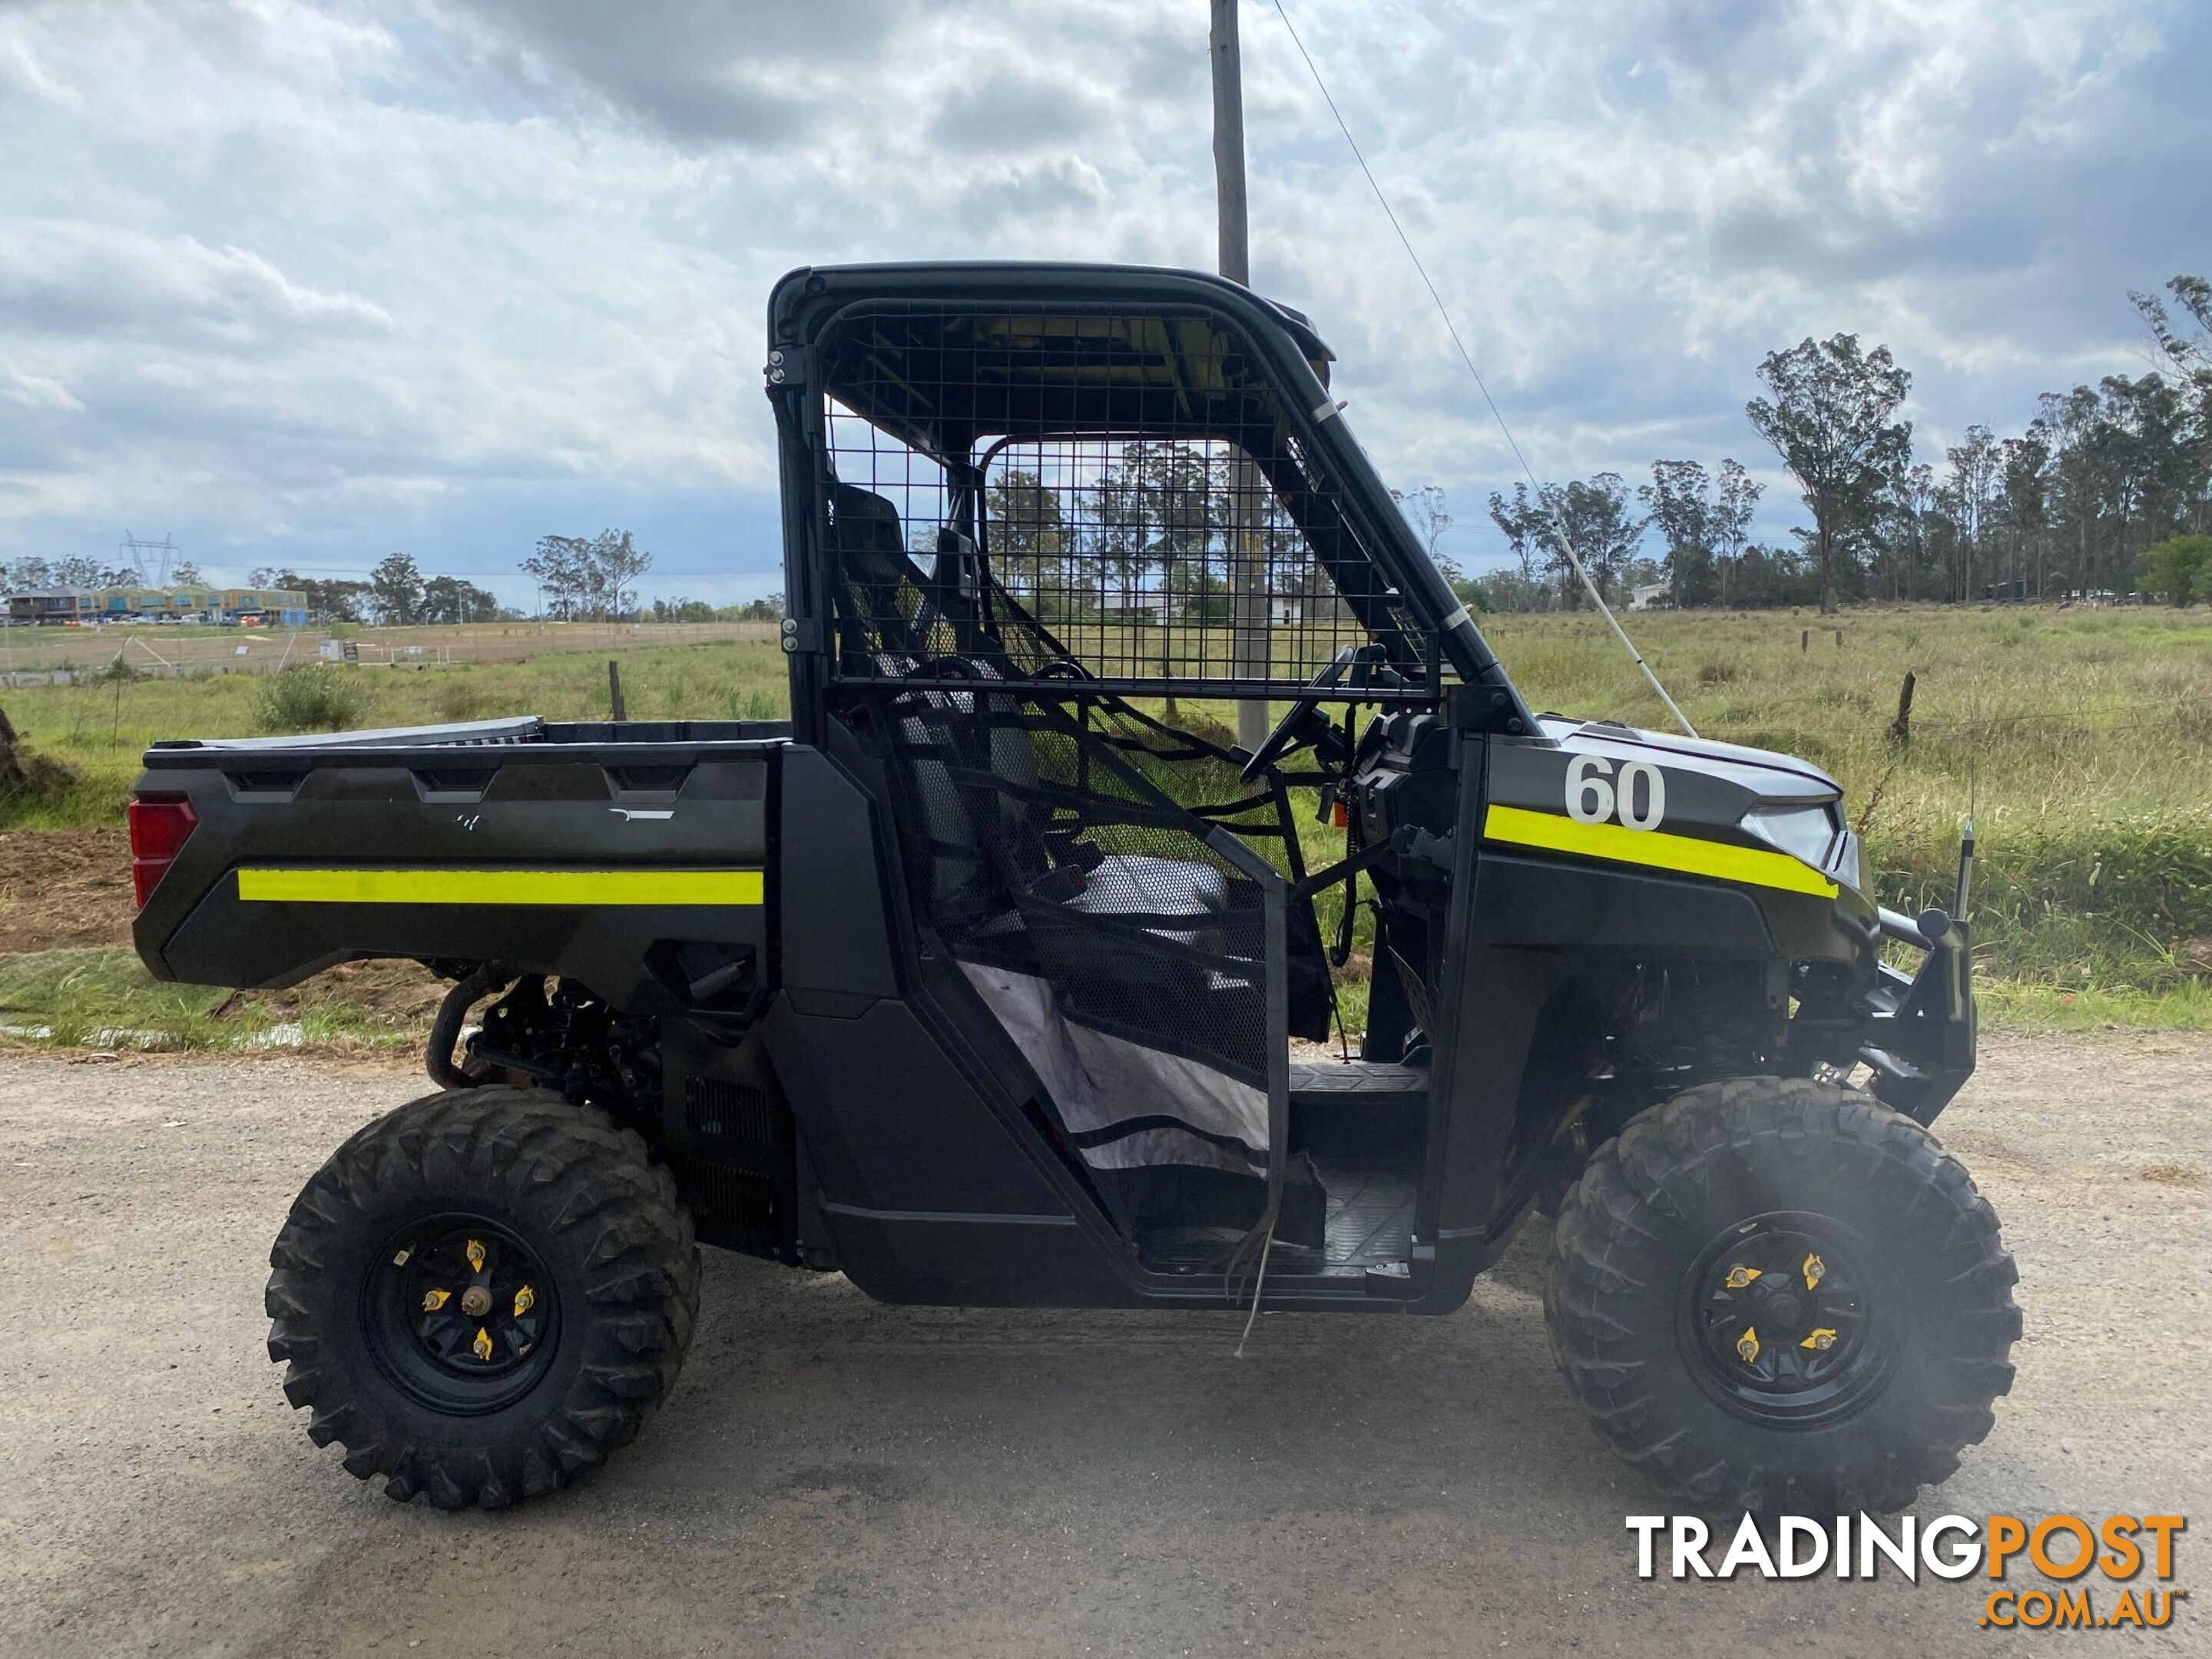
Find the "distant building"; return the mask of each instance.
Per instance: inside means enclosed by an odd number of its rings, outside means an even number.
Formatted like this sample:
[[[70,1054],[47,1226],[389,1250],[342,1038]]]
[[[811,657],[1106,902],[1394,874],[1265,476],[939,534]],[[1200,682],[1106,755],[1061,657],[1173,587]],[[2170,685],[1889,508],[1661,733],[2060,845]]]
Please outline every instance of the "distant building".
[[[300,591],[270,588],[216,588],[201,586],[189,588],[110,587],[9,593],[4,599],[9,623],[51,625],[142,620],[191,620],[215,623],[301,627],[311,619],[307,595]]]
[[[5,599],[7,620],[12,624],[18,625],[50,622],[58,623],[75,620],[79,615],[80,591],[70,589],[52,589],[9,593]]]
[[[1171,619],[1172,608],[1166,597],[1158,594],[1126,593],[1103,600],[1098,607],[1097,614],[1101,621],[1112,624],[1126,625],[1143,623],[1165,627]]]

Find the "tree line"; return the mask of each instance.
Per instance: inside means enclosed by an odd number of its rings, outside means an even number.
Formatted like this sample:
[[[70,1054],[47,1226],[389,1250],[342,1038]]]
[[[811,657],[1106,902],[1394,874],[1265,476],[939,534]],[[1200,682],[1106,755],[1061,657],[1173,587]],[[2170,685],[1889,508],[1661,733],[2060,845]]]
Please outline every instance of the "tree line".
[[[0,588],[15,592],[147,586],[135,567],[106,564],[89,556],[73,556],[53,561],[33,556],[0,563]],[[197,584],[198,572],[188,566],[179,566],[172,580],[179,586]],[[189,579],[183,573],[191,568]]]
[[[325,621],[368,622],[384,626],[455,624],[523,617],[525,611],[501,605],[491,591],[456,576],[424,574],[412,556],[394,552],[379,562],[365,580],[310,577],[284,568],[255,570],[255,585],[291,587],[307,594],[310,608]],[[630,532],[609,530],[594,538],[544,535],[520,568],[538,584],[543,614],[558,620],[611,620],[628,617],[635,604],[635,583],[652,566],[652,555],[637,548]]]
[[[1133,440],[1116,446],[1094,473],[1049,483],[1036,467],[1016,464],[994,473],[985,491],[986,539],[994,574],[1006,589],[1048,623],[1107,615],[1215,624],[1233,617],[1236,568],[1240,556],[1257,562],[1261,585],[1274,605],[1305,615],[1334,604],[1334,590],[1273,491],[1239,471],[1238,459],[1226,444],[1176,440]],[[935,550],[935,528],[916,526],[915,552],[926,556]]]
[[[1746,404],[1747,423],[1796,485],[1811,523],[1778,546],[1754,539],[1752,523],[1766,489],[1738,458],[1657,459],[1637,483],[1615,472],[1490,494],[1487,507],[1513,558],[1507,568],[1470,579],[1442,549],[1454,519],[1438,486],[1395,494],[1409,522],[1462,599],[1489,611],[1573,608],[1585,598],[1560,541],[1571,543],[1609,601],[1632,596],[1680,606],[1833,605],[1844,599],[1964,601],[1988,598],[2212,597],[2212,282],[2179,276],[2161,295],[2131,295],[2161,362],[2146,373],[2046,394],[2015,436],[1976,423],[1937,459],[1920,459],[1904,407],[1912,380],[1887,349],[1845,332],[1770,353],[1756,369],[1761,393]],[[985,537],[999,580],[1047,619],[1138,610],[1204,623],[1231,616],[1241,536],[1279,621],[1329,604],[1328,583],[1271,489],[1252,489],[1227,445],[1156,440],[1118,443],[1095,465],[1070,470],[1062,456],[1010,457],[987,485]],[[917,554],[934,551],[935,528],[917,526]]]
[[[654,562],[628,531],[608,530],[593,538],[545,535],[520,566],[538,586],[542,614],[561,620],[687,622],[779,620],[785,606],[781,592],[730,606],[678,596],[643,601],[636,586]],[[246,586],[300,592],[318,621],[393,626],[442,625],[523,618],[527,611],[501,604],[492,591],[458,576],[426,573],[408,553],[393,553],[380,560],[363,580],[308,574],[273,563],[252,569]],[[15,592],[114,587],[187,591],[212,585],[192,562],[178,562],[162,582],[149,582],[134,568],[106,565],[90,556],[75,556],[57,561],[32,556],[0,562],[0,590]]]
[[[424,574],[412,556],[395,552],[378,562],[364,580],[307,575],[283,567],[261,567],[250,573],[252,586],[295,590],[307,596],[308,609],[322,622],[369,623],[387,627],[489,621],[520,614],[501,606],[491,592],[459,577]]]
[[[1863,350],[1856,334],[1840,333],[1769,354],[1757,371],[1765,394],[1747,404],[1747,420],[1796,483],[1813,524],[1781,548],[1750,544],[1748,524],[1763,489],[1732,457],[1711,473],[1697,460],[1656,460],[1650,482],[1632,489],[1618,473],[1489,495],[1488,507],[1516,563],[1479,584],[1493,609],[1567,609],[1582,602],[1581,586],[1559,544],[1563,534],[1608,595],[1650,583],[1677,606],[1817,604],[1826,611],[1844,599],[1948,600],[2124,596],[2138,591],[2185,605],[2212,581],[2212,281],[2181,275],[2160,295],[2130,295],[2162,362],[2151,370],[2045,394],[2017,436],[1972,424],[1938,461],[1917,459],[1911,422],[1899,416],[1912,380],[1884,345]],[[1647,535],[1656,535],[1658,557],[1641,556]]]

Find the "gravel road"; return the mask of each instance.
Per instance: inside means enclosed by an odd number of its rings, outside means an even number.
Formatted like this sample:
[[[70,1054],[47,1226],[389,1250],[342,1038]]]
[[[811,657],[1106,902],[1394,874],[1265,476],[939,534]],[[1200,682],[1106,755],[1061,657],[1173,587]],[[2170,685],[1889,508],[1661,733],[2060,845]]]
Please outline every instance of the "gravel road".
[[[0,1654],[20,1655],[1000,1654],[1936,1654],[2119,1639],[1978,1629],[1984,1583],[1639,1583],[1623,1515],[1665,1508],[1571,1410],[1548,1356],[1535,1285],[1535,1230],[1457,1316],[1434,1321],[1270,1316],[1237,1363],[1235,1316],[972,1312],[880,1308],[843,1282],[710,1254],[702,1328],[676,1395],[637,1443],[580,1489],[505,1516],[402,1509],[310,1447],[261,1349],[266,1249],[296,1188],[348,1132],[423,1089],[412,1075],[284,1060],[216,1064],[5,1058],[0,1075]],[[1942,1127],[1996,1202],[2021,1265],[2027,1333],[1995,1434],[1917,1513],[2184,1513],[2212,1528],[2212,1110],[2203,1097],[2212,1039],[2113,1034],[1987,1040],[1984,1070]],[[2212,1547],[2185,1534],[2175,1583],[2190,1589],[2171,1629],[2132,1647],[2212,1651]]]

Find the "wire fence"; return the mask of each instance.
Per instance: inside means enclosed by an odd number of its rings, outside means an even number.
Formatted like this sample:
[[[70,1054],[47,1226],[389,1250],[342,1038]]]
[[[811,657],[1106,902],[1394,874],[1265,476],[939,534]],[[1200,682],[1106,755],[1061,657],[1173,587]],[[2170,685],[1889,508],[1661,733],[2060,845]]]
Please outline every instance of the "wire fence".
[[[0,682],[11,687],[70,683],[120,660],[137,672],[163,678],[228,673],[260,673],[325,660],[372,667],[525,660],[548,653],[728,641],[770,643],[778,632],[774,623],[575,623],[524,622],[445,627],[292,630],[234,628],[187,631],[159,627],[21,629],[0,627]]]

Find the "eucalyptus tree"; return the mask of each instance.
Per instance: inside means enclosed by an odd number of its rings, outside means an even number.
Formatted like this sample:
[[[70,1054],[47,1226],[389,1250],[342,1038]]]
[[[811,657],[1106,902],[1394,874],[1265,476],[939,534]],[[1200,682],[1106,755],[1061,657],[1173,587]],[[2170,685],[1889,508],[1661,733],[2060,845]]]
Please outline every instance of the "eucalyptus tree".
[[[1886,345],[1864,353],[1855,334],[1839,333],[1823,342],[1807,337],[1790,349],[1768,354],[1758,371],[1770,394],[1746,405],[1753,428],[1771,445],[1797,483],[1812,518],[1823,614],[1836,606],[1838,560],[1851,556],[1874,527],[1886,489],[1911,461],[1912,424],[1893,418],[1910,390],[1911,374],[1896,366]]]
[[[1638,497],[1666,547],[1665,564],[1671,601],[1679,608],[1711,605],[1717,596],[1715,539],[1715,510],[1710,475],[1698,461],[1661,459],[1652,463],[1652,481],[1638,489]]]

